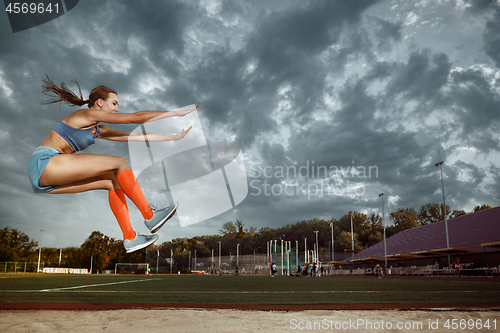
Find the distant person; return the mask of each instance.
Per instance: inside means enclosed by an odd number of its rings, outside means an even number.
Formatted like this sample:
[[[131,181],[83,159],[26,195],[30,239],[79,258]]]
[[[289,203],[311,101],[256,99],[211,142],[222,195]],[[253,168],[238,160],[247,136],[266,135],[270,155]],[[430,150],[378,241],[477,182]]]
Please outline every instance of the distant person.
[[[34,192],[56,194],[84,192],[94,190],[107,190],[109,205],[118,222],[123,234],[123,243],[127,253],[142,249],[152,244],[158,239],[158,235],[143,235],[135,232],[130,221],[126,197],[132,200],[143,216],[147,228],[154,234],[175,213],[178,205],[173,203],[165,208],[157,209],[150,206],[129,165],[124,157],[92,154],[74,154],[94,144],[96,138],[114,141],[145,141],[144,136],[125,131],[114,130],[100,123],[127,124],[141,124],[154,120],[175,116],[184,116],[195,110],[199,105],[189,110],[179,111],[143,111],[132,113],[118,113],[118,94],[110,87],[98,86],[92,90],[87,100],[77,96],[62,83],[60,87],[56,85],[47,77],[43,82],[44,93],[52,93],[55,99],[45,104],[65,102],[73,106],[89,106],[68,115],[55,125],[48,135],[34,151],[28,162],[28,173]],[[147,134],[148,141],[166,141],[179,140],[185,137],[191,129],[191,127],[175,135]]]
[[[459,259],[456,259],[455,264],[454,262],[455,276],[460,276],[460,264]]]

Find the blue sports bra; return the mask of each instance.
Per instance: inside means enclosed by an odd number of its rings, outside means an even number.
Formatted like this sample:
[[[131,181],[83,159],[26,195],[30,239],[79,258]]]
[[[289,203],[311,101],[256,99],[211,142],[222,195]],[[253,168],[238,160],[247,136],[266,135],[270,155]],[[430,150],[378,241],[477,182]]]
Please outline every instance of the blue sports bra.
[[[55,126],[53,128],[61,137],[65,139],[75,152],[86,149],[89,146],[95,143],[94,138],[99,135],[99,125],[96,126],[96,132],[93,137],[92,132],[93,128],[83,129],[77,129],[66,124],[61,121]]]

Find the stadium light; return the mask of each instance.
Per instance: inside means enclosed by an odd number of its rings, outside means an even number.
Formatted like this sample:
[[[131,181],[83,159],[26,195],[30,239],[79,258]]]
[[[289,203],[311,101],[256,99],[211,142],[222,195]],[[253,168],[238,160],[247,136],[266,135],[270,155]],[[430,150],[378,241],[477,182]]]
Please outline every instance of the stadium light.
[[[445,200],[444,183],[443,179],[442,168],[443,161],[439,162],[434,164],[437,168],[439,165],[440,169],[442,185],[443,205],[443,210],[445,222],[446,240],[448,249],[450,247],[449,243],[449,239],[447,221],[446,207]],[[448,253],[448,265],[450,265],[450,256]]]
[[[382,202],[383,214],[383,218],[384,236],[384,253],[385,265],[387,269],[387,259],[386,242],[386,231],[385,220],[384,203],[383,197],[384,193],[382,193],[378,195],[380,196],[378,197],[382,197]]]

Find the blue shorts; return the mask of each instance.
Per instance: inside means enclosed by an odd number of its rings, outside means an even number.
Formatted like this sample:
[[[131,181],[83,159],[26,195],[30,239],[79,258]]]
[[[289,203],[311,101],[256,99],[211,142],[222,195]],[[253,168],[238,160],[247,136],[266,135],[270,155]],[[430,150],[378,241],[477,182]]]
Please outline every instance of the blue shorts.
[[[39,180],[48,163],[52,157],[58,155],[63,154],[52,147],[38,146],[34,151],[28,162],[28,173],[30,181],[32,185],[33,191],[36,193],[48,193],[55,189],[59,187],[59,185],[42,185]]]

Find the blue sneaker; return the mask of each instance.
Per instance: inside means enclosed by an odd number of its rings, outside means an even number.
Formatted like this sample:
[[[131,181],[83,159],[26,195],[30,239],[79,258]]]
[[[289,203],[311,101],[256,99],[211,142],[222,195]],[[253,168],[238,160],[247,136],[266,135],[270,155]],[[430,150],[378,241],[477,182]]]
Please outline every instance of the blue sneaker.
[[[126,238],[123,242],[124,246],[126,250],[126,253],[130,253],[147,247],[155,242],[156,242],[159,237],[158,235],[145,235],[138,233],[136,233],[136,237],[132,240],[127,240]]]
[[[147,228],[153,233],[157,232],[166,222],[169,219],[174,215],[179,204],[178,202],[174,203],[171,203],[168,207],[164,208],[160,208],[160,209],[152,207],[153,213],[153,217],[149,220],[145,220],[144,222]]]

